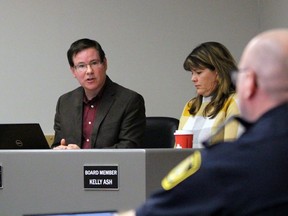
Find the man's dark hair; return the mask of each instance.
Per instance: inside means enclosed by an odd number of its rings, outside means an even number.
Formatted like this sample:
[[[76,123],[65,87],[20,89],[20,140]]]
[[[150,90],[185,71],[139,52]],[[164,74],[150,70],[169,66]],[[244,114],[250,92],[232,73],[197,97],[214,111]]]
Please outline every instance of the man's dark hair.
[[[105,58],[105,53],[102,48],[100,44],[97,41],[85,38],[81,39],[80,39],[72,43],[68,51],[67,52],[67,56],[69,64],[72,68],[74,66],[73,57],[83,50],[87,49],[88,48],[95,48],[99,53],[100,58],[101,62],[103,62]]]

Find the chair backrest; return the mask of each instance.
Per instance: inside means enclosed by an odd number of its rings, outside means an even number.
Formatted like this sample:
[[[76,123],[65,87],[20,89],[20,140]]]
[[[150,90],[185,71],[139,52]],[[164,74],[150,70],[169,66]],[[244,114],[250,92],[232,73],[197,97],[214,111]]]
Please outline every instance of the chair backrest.
[[[143,144],[144,144],[143,148],[173,148],[175,144],[174,132],[178,129],[179,120],[175,118],[169,117],[146,117],[146,127]]]

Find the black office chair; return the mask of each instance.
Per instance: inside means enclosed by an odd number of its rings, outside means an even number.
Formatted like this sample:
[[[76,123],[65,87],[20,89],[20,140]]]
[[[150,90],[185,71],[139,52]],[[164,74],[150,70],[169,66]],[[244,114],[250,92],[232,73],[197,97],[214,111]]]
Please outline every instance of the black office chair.
[[[174,132],[178,129],[179,120],[175,118],[169,117],[146,117],[146,127],[143,144],[144,144],[143,148],[173,148],[175,144]]]

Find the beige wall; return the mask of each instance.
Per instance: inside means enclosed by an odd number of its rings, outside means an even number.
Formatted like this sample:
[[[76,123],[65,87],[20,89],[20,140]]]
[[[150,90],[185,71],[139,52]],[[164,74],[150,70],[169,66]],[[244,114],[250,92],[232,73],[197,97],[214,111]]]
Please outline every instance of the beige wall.
[[[74,88],[79,85],[71,75],[66,58],[66,52],[71,43],[77,39],[84,37],[96,39],[101,43],[107,55],[108,61],[108,75],[115,81],[142,94],[146,100],[147,116],[166,116],[179,117],[185,102],[194,96],[195,92],[190,80],[190,74],[185,72],[182,67],[184,59],[193,48],[200,43],[213,40],[225,44],[231,51],[237,61],[247,41],[262,29],[286,25],[287,15],[283,8],[287,8],[287,1],[271,0],[172,0],[80,0],[0,0],[1,8],[1,18],[0,57],[1,75],[0,83],[1,93],[0,122],[39,122],[46,134],[53,134],[53,120],[57,98],[62,94]]]
[[[287,28],[288,26],[288,15],[287,11],[288,5],[288,1],[286,0],[262,0],[260,8],[261,8],[260,19],[261,26],[260,29],[262,31],[273,28],[283,28],[283,27]]]

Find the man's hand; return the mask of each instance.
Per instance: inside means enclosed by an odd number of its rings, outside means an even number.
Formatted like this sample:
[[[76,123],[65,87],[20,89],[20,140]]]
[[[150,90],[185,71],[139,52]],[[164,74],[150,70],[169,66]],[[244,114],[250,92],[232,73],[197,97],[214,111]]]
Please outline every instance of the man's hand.
[[[52,148],[55,150],[71,150],[80,149],[78,145],[76,144],[68,144],[67,146],[66,141],[65,139],[61,139],[60,144],[59,146]]]
[[[136,216],[136,215],[134,210],[130,210],[130,211],[120,213],[116,213],[115,216]]]

